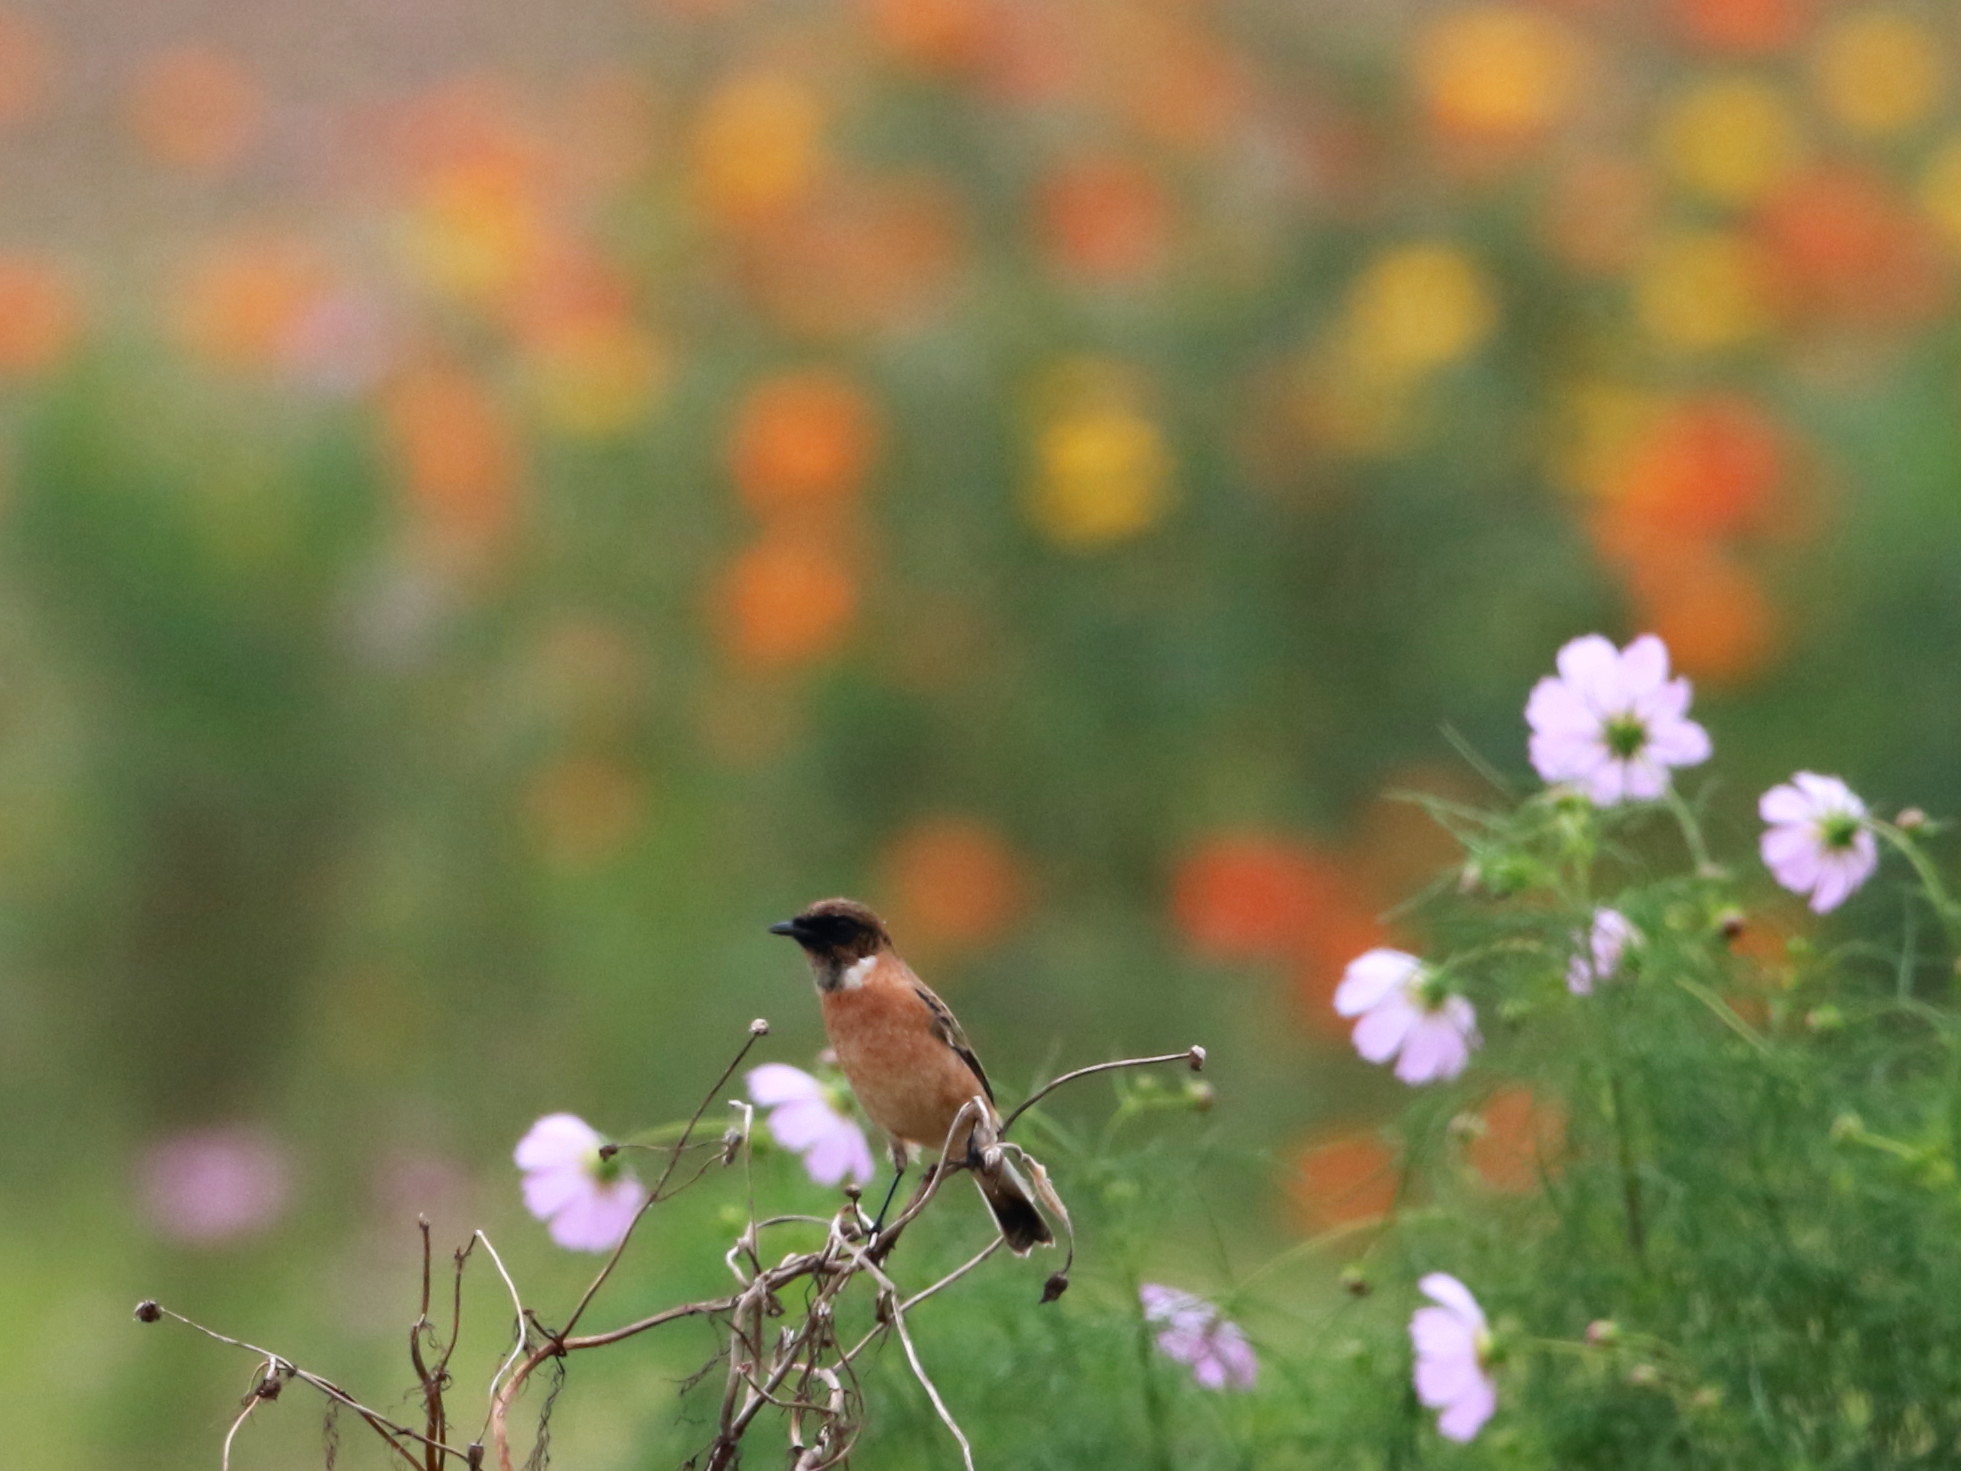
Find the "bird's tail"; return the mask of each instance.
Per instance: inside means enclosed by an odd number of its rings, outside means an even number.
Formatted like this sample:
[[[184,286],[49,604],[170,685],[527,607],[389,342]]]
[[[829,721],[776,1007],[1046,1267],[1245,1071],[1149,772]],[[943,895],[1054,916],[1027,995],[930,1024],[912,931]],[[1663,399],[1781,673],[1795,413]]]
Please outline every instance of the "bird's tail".
[[[1052,1245],[1054,1238],[1047,1222],[1034,1203],[1029,1187],[1011,1164],[1004,1160],[998,1173],[993,1175],[983,1170],[975,1170],[974,1177],[1010,1249],[1018,1256],[1027,1254],[1035,1245]]]

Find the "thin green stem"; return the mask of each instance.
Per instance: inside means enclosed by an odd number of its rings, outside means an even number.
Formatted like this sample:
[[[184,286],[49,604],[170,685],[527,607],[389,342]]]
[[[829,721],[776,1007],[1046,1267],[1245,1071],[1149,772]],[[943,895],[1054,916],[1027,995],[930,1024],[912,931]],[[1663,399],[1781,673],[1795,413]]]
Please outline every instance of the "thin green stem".
[[[1867,818],[1867,827],[1902,855],[1914,869],[1930,904],[1943,927],[1951,947],[1961,951],[1961,909],[1949,893],[1932,861],[1921,847],[1908,834],[1892,824],[1877,819]]]
[[[1681,830],[1687,847],[1699,873],[1714,867],[1702,830],[1699,819],[1690,805],[1671,782],[1665,790],[1664,801],[1675,818]]]

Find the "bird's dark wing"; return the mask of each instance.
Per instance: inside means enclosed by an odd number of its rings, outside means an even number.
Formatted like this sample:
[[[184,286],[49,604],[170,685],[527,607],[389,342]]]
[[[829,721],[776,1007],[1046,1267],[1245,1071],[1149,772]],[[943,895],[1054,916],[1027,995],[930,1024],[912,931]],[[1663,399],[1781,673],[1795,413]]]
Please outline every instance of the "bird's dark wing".
[[[978,1058],[972,1049],[959,1023],[945,1003],[922,982],[915,977],[913,983],[915,993],[924,1004],[930,1014],[934,1034],[954,1051],[966,1064],[980,1083],[983,1092],[991,1104],[995,1101],[991,1085]]]

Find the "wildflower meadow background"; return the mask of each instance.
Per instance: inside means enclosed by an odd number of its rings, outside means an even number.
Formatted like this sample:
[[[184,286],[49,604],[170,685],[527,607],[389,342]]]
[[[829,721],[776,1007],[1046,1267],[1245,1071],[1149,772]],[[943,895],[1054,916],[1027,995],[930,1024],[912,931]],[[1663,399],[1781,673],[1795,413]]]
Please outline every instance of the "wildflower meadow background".
[[[1038,1306],[1047,1260],[993,1259],[917,1313],[918,1348],[985,1466],[1839,1468],[1953,1464],[1961,1454],[1961,910],[1961,762],[1961,17],[1936,0],[623,0],[212,7],[175,0],[13,0],[0,26],[0,1351],[7,1462],[53,1471],[214,1466],[254,1365],[129,1307],[149,1297],[405,1411],[423,1215],[442,1253],[481,1227],[540,1311],[574,1302],[653,1171],[599,1142],[670,1134],[762,1016],[772,1024],[728,1093],[757,1103],[765,1153],[650,1214],[595,1311],[609,1323],[729,1287],[723,1256],[747,1211],[829,1215],[845,1181],[888,1172],[828,1071],[805,966],[766,926],[829,893],[871,902],[973,1038],[1005,1103],[1072,1065],[1205,1045],[1206,1073],[1086,1079],[1027,1118],[1079,1236],[1073,1288]],[[580,1358],[551,1403],[551,1460],[584,1471],[680,1465],[713,1431],[717,1338],[686,1323]],[[864,1465],[958,1465],[957,1449],[891,1344],[866,1364]],[[987,1216],[961,1183],[916,1222],[896,1269],[917,1287],[985,1244]],[[323,1463],[320,1404],[292,1392],[239,1433],[233,1467]],[[474,1277],[456,1394],[477,1396],[510,1348],[507,1296]],[[388,1461],[342,1427],[338,1465]]]

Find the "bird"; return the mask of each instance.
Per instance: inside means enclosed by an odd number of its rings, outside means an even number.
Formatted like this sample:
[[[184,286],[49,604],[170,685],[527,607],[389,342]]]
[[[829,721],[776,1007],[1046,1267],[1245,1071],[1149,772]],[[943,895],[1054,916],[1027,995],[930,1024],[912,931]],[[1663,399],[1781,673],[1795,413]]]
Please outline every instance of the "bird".
[[[885,1200],[888,1207],[913,1149],[942,1150],[975,1166],[1001,1127],[987,1075],[954,1014],[898,954],[884,922],[866,904],[835,897],[813,903],[791,919],[769,926],[769,932],[795,939],[806,955],[817,990],[825,1029],[840,1066],[867,1115],[891,1140],[895,1177]],[[1024,1180],[1004,1159],[997,1168],[974,1168],[973,1175],[1009,1248],[1018,1256],[1055,1239]],[[960,1138],[948,1138],[963,1107],[979,1098],[986,1113],[964,1124]]]

